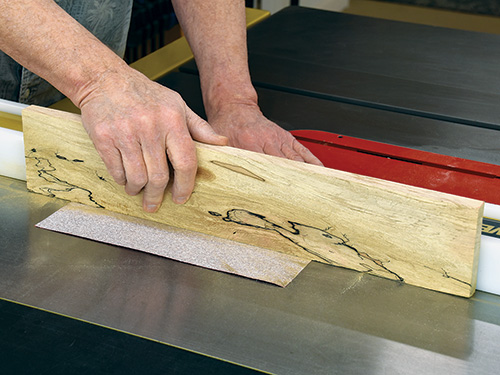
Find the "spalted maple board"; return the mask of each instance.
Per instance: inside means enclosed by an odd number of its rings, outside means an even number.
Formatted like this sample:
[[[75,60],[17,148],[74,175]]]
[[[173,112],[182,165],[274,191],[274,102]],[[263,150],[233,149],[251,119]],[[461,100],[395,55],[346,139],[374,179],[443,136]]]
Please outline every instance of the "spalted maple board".
[[[122,187],[114,183],[81,124],[80,115],[31,106],[23,111],[28,190],[35,192],[205,233],[391,279],[397,281],[452,294],[468,297],[474,293],[475,287],[483,202],[293,161],[234,148],[197,144],[199,166],[194,193],[185,205],[173,204],[168,190],[161,208],[155,215],[142,211],[141,196],[127,196]]]

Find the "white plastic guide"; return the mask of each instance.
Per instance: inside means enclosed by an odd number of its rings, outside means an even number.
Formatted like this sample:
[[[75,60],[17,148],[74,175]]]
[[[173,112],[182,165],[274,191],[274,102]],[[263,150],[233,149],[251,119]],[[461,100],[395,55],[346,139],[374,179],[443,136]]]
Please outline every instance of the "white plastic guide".
[[[23,109],[27,107],[27,105],[2,99],[0,99],[0,112],[8,113],[18,115],[20,116]]]
[[[0,122],[0,175],[23,180],[26,180],[23,136],[22,132],[4,128]],[[12,114],[20,116],[22,110],[27,106],[22,104],[0,99],[0,112]]]
[[[495,294],[500,295],[500,235],[492,236],[485,234],[486,230],[491,233],[497,230],[495,229],[500,227],[500,206],[488,203],[485,203],[484,218],[496,221],[493,225],[487,225],[483,220],[483,233],[481,237],[481,242],[479,259],[477,283],[476,289]],[[495,228],[489,228],[493,226]]]
[[[496,229],[483,223],[483,234],[481,238],[480,255],[479,259],[477,285],[478,290],[500,295],[500,229],[498,229],[499,236],[489,236],[484,234],[484,230],[496,231]],[[4,128],[0,121],[0,175],[14,178],[22,180],[26,180],[23,133],[22,132]],[[0,99],[0,112],[21,115],[21,111],[27,106],[25,105]],[[500,206],[487,203],[485,205],[484,217],[498,222],[493,224],[500,228]]]

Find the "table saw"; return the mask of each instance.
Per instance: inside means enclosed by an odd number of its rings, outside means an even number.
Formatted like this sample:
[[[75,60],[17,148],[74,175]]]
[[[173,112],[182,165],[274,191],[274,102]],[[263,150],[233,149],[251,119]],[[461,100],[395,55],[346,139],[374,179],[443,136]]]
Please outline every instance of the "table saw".
[[[479,291],[470,299],[443,294],[340,268],[312,262],[288,287],[282,288],[117,247],[38,229],[33,226],[66,203],[60,200],[28,193],[24,182],[0,176],[0,275],[0,325],[3,333],[0,345],[1,373],[84,370],[91,373],[126,371],[158,373],[167,369],[184,373],[241,373],[264,372],[290,374],[319,373],[458,373],[491,374],[500,368],[500,295]],[[414,25],[296,7],[288,8],[249,29],[249,55],[251,72],[264,114],[290,131],[324,131],[359,143],[370,142],[369,147],[401,147],[400,151],[410,150],[491,165],[494,171],[500,164],[500,94],[500,36]],[[204,115],[195,64],[189,62],[179,70],[158,78],[159,82],[181,93],[191,108]],[[327,142],[310,133],[295,133],[305,139]]]

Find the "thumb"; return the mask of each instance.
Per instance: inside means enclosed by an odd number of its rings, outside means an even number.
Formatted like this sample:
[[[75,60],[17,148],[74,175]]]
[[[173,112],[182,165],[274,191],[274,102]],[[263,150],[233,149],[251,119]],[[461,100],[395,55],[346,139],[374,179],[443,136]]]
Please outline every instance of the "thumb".
[[[228,141],[227,137],[217,134],[210,125],[206,121],[201,118],[190,109],[186,106],[186,120],[187,126],[193,139],[200,142],[216,145],[227,145]]]

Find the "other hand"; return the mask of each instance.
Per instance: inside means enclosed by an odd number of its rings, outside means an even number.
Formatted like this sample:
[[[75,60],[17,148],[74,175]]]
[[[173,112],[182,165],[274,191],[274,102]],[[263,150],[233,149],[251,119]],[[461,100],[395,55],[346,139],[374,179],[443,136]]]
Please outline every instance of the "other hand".
[[[215,112],[209,118],[209,123],[218,134],[224,135],[228,138],[230,146],[281,157],[317,165],[323,165],[320,160],[316,157],[304,146],[297,141],[293,135],[265,117],[256,104],[229,104]]]

